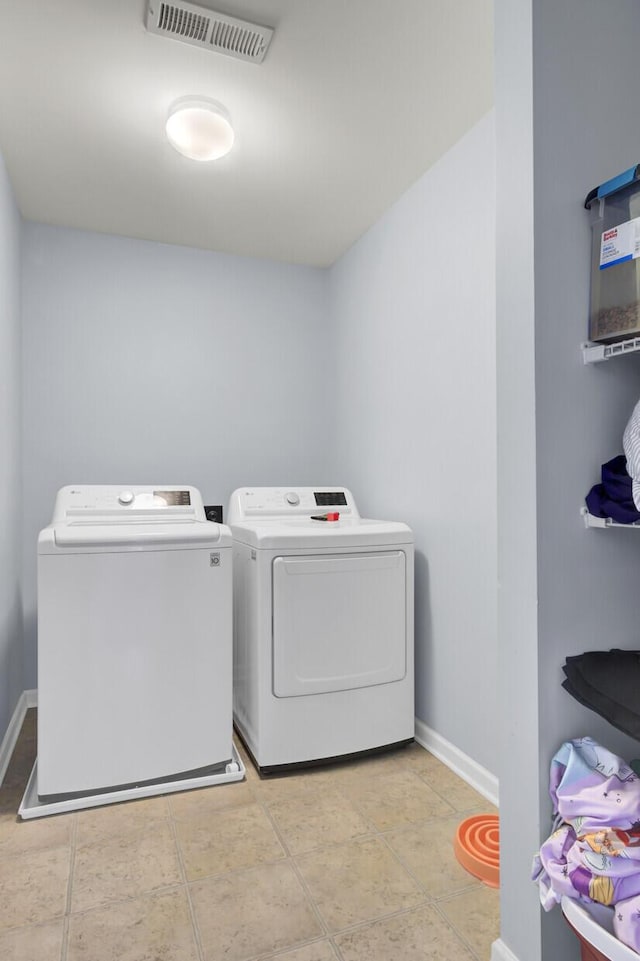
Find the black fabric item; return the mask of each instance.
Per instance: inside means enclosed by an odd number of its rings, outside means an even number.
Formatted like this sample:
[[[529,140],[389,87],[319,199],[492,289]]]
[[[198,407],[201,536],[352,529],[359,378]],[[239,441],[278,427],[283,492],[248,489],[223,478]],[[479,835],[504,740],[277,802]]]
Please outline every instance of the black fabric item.
[[[582,705],[598,714],[619,730],[635,738],[640,740],[640,716],[615,703],[589,686],[582,678],[578,678],[576,687],[568,676],[562,683],[562,687]]]
[[[615,727],[635,738],[640,739],[640,652],[614,649],[610,651],[587,652],[581,655],[567,658],[563,670],[567,679],[561,684],[574,698],[606,719]]]
[[[622,524],[631,524],[640,520],[640,512],[636,509],[632,492],[632,479],[629,475],[626,468],[626,456],[619,455],[601,466],[601,483],[592,487],[585,500],[590,514],[597,517],[610,518]]]

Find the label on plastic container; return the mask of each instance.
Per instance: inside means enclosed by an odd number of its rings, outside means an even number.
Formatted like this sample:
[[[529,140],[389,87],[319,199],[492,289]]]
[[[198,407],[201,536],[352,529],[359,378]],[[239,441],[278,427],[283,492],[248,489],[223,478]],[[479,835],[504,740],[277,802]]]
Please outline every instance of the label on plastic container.
[[[604,231],[601,236],[600,261],[600,270],[605,269],[620,263],[640,257],[640,216]]]

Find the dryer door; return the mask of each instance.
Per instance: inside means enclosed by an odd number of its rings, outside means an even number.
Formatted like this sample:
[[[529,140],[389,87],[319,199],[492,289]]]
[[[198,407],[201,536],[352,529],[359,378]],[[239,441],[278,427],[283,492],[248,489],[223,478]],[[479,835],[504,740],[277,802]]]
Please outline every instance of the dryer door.
[[[406,674],[406,556],[400,550],[354,554],[276,557],[273,562],[273,691],[276,697],[288,697],[346,690],[401,680]]]

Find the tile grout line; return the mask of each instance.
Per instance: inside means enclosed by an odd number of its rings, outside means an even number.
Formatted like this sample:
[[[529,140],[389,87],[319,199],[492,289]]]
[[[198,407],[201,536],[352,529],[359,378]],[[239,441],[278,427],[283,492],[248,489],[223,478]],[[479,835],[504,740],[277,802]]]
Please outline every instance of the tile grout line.
[[[481,881],[471,878],[471,880],[464,886],[456,890],[432,898],[434,904],[445,903],[450,900],[454,900],[464,894],[480,890]]]
[[[404,862],[401,857],[392,847],[383,833],[379,837],[387,849],[392,855],[396,861],[417,885],[420,891],[424,893],[425,897],[431,902],[433,899],[427,890],[425,886],[408,866]]]
[[[348,843],[349,840],[355,840],[362,839],[379,834],[380,832],[372,819],[368,817],[352,799],[339,783],[331,785],[330,789],[340,796],[342,800],[350,806],[358,817],[362,819],[368,827],[368,830],[362,834],[350,839],[346,841],[330,842],[334,844]],[[305,855],[320,849],[324,846],[321,842],[316,847],[301,853]],[[326,785],[319,784],[319,789],[326,788]],[[299,856],[303,856],[290,854],[292,857]],[[267,810],[270,806],[265,803]]]
[[[463,819],[467,816],[477,813],[477,809],[467,809],[463,812],[458,812],[446,813],[442,815],[434,815],[419,819],[415,821],[408,821],[388,828],[382,829],[378,832],[381,836],[386,836],[395,832],[404,831],[409,831],[424,826],[428,826],[439,821],[453,819],[454,817]]]
[[[144,899],[150,899],[156,896],[163,895],[175,891],[181,890],[185,885],[181,880],[170,884],[163,885],[157,888],[151,889],[124,897],[120,897],[94,904],[81,910],[71,912],[68,916],[69,920],[83,917],[94,912]],[[34,927],[46,923],[51,919],[38,921],[25,925],[17,925],[3,930],[16,930],[22,927]]]
[[[356,812],[371,828],[370,834],[375,835],[380,835],[380,830],[375,823],[350,796],[347,791],[343,789],[343,786],[338,786],[338,792],[350,805]]]
[[[310,944],[323,942],[329,945],[330,948],[333,953],[333,961],[344,961],[344,958],[337,945],[335,944],[333,936],[329,936],[325,939],[317,939],[316,942],[308,942],[304,945],[300,945],[300,947],[305,947]],[[280,959],[286,960],[286,952],[272,958],[267,959],[267,961],[280,961]]]
[[[180,845],[178,838],[176,824],[170,804],[169,798],[166,799],[170,827],[177,853],[180,871],[182,877],[190,914],[197,952],[199,961],[205,961],[205,955],[201,937],[193,903],[185,866]]]
[[[475,889],[479,887],[480,882],[472,877],[458,889],[436,896],[430,894],[425,885],[414,872],[412,868],[406,864],[402,857],[391,845],[386,835],[393,832],[391,830],[380,834],[381,838],[392,853],[409,875],[413,878],[429,899],[433,903],[446,900]]]
[[[421,890],[426,890],[422,884],[404,863],[386,840],[386,835],[403,827],[412,828],[416,822],[411,822],[407,824],[383,829],[378,828],[373,820],[364,813],[355,801],[351,800],[345,792],[340,791],[341,796],[346,799],[350,805],[362,820],[369,825],[370,830],[365,833],[326,845],[321,844],[298,855],[291,854],[292,859],[313,854],[328,847],[340,846],[356,842],[363,842],[377,838],[381,839],[401,866],[419,886]],[[430,820],[437,820],[436,816]]]
[[[69,933],[73,886],[75,866],[78,825],[77,817],[74,812],[71,828],[69,874],[63,923],[63,936],[61,948],[61,961],[67,961],[69,946]]]
[[[415,904],[409,907],[402,907],[394,911],[356,922],[332,932],[328,930],[328,937],[340,961],[342,961],[343,956],[335,940],[338,937],[350,933],[355,930],[369,926],[380,921],[385,921],[396,917],[405,915],[420,908],[432,904],[425,892],[424,897]],[[368,835],[363,838],[359,837],[350,841],[346,841],[340,842],[334,846],[345,845],[358,841],[372,840],[381,835]],[[417,893],[423,893],[422,885],[419,884],[420,891]],[[296,869],[295,859],[292,859]],[[305,857],[306,853],[299,856]]]
[[[327,939],[323,936],[319,936],[314,938],[278,949],[275,953],[271,953],[267,954],[263,951],[258,954],[238,959],[238,961],[280,961],[280,959],[286,959],[287,955],[311,945],[321,943]],[[343,961],[340,957],[339,961]]]
[[[430,815],[415,822],[409,822],[406,826],[432,820],[438,820],[442,817],[453,817],[460,814],[447,798],[439,792],[418,772],[410,766],[404,766],[398,762],[397,770],[373,775],[374,778],[391,778],[398,773],[409,773],[433,792],[439,800],[446,804],[450,810],[441,815]],[[358,803],[349,795],[348,784],[337,784],[336,786],[339,792],[357,811],[363,818],[371,823],[375,832],[382,835],[406,825],[398,825],[392,828],[378,829],[375,824],[362,810]],[[472,808],[465,808],[465,811],[475,810],[476,805]]]
[[[445,900],[443,898],[441,901],[433,902],[433,906],[442,920],[468,950],[476,961],[482,961],[479,956],[476,950],[465,937],[446,916],[440,908],[440,904]]]
[[[69,915],[65,915],[63,919],[63,927],[61,947],[60,961],[66,961],[68,953],[69,922],[70,918]]]
[[[414,771],[420,780],[424,783],[436,794],[447,803],[453,806],[446,796],[429,782],[428,777],[428,772],[426,769],[422,771]],[[464,785],[470,790],[478,795],[478,803],[464,808],[463,811],[478,809],[486,809],[489,807],[494,808],[493,804],[485,798],[477,791],[469,785]],[[457,775],[449,770],[452,775],[460,780],[463,780]],[[463,813],[453,808],[454,813]]]
[[[336,957],[337,961],[344,961],[344,956],[337,943],[336,942],[334,937],[332,936],[329,940],[332,949]]]
[[[338,930],[331,935],[332,939],[353,933],[377,923],[386,922],[401,917],[406,916],[422,908],[432,906],[432,902],[425,900],[409,907],[404,907],[384,915],[356,922]]]
[[[328,928],[320,911],[304,879],[286,842],[284,835],[270,811],[267,805],[263,802],[256,799],[261,808],[271,824],[273,830],[286,855],[286,859],[290,864],[301,886],[307,900],[310,905],[324,935],[329,936]]]

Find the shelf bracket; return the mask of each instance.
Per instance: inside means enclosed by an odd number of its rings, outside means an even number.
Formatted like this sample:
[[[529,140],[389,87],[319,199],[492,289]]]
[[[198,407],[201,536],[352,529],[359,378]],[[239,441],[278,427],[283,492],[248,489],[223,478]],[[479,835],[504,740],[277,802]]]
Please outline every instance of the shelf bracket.
[[[640,351],[640,337],[636,337],[631,339],[609,344],[602,344],[590,342],[586,342],[581,345],[583,357],[583,362],[585,365],[604,361],[619,356]]]

